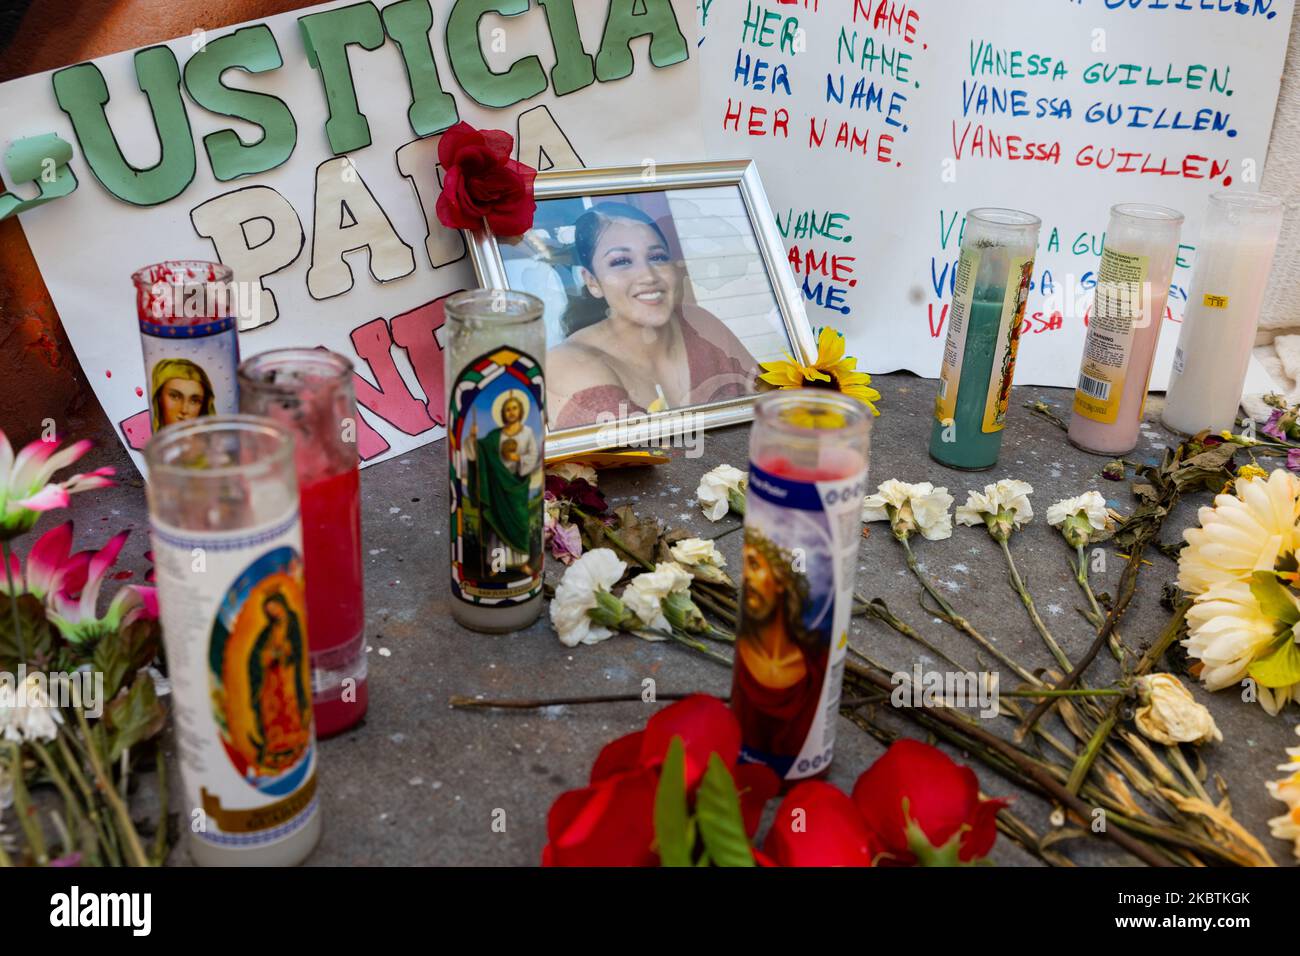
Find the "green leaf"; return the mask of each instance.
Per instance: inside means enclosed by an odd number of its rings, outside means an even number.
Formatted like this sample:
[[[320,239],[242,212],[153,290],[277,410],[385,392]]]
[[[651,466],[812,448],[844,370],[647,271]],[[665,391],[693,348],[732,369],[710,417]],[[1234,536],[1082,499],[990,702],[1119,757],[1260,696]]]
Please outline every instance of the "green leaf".
[[[153,662],[160,650],[160,629],[157,621],[139,620],[118,632],[105,635],[95,643],[91,656],[94,669],[104,673],[105,695],[109,700],[116,696],[120,688],[131,681],[135,672]]]
[[[1254,571],[1250,587],[1251,593],[1260,606],[1265,615],[1286,625],[1288,629],[1300,621],[1300,610],[1286,588],[1271,571]]]
[[[1282,688],[1300,682],[1300,648],[1289,630],[1279,640],[1272,650],[1265,656],[1258,659],[1251,664],[1248,671],[1249,675],[1261,685],[1270,688]]]
[[[47,621],[41,601],[29,594],[21,594],[17,599],[19,623],[26,652],[26,663],[45,669],[53,660],[57,651],[54,628]],[[10,597],[6,594],[0,594],[0,670],[15,674],[20,662],[19,643],[15,633]],[[0,566],[0,579],[4,569]]]
[[[752,851],[744,825],[739,798],[733,779],[722,759],[715,753],[710,756],[708,767],[701,782],[696,799],[696,811],[699,827],[707,854],[718,867],[755,867]]]
[[[674,736],[667,751],[655,796],[654,815],[655,834],[661,865],[667,867],[690,866],[692,845],[685,784],[685,767],[684,744],[681,736]]]
[[[115,763],[124,751],[154,736],[164,728],[167,713],[158,699],[152,679],[147,673],[139,673],[130,688],[113,699],[105,709],[104,722],[110,729],[109,744],[109,763]]]

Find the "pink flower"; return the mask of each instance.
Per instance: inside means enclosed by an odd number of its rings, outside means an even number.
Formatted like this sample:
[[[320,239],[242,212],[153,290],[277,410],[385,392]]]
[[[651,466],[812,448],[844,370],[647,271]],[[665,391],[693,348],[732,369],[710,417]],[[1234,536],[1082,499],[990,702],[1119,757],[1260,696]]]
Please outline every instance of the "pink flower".
[[[115,633],[139,620],[155,620],[158,615],[156,589],[150,586],[126,585],[117,592],[103,617],[98,616],[97,606],[100,589],[129,535],[127,530],[113,536],[99,552],[85,551],[67,557],[54,577],[55,587],[45,597],[49,619],[70,643],[79,645],[91,642],[107,634]],[[70,541],[71,527],[69,523],[67,535]]]
[[[78,441],[59,452],[60,439],[33,441],[15,455],[6,435],[0,430],[0,540],[6,541],[31,529],[42,512],[68,506],[70,494],[111,485],[109,478],[115,471],[109,467],[102,468],[57,482],[49,481],[54,473],[80,459],[93,445],[88,441]]]
[[[65,577],[70,573],[75,573],[75,564],[70,560],[73,526],[71,522],[66,522],[46,532],[36,540],[24,563],[15,552],[9,555],[9,575],[0,575],[0,594],[28,594],[42,600],[60,588]],[[78,556],[78,560],[84,565],[88,560],[88,556]],[[9,586],[10,576],[13,580],[12,593]],[[84,566],[79,573],[84,579]]]

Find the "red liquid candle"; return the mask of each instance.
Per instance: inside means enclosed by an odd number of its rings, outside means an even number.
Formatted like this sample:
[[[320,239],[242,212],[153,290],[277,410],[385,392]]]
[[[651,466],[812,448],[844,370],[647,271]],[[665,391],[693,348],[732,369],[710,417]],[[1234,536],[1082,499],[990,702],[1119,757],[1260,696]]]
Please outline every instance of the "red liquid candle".
[[[758,400],[751,437],[739,613],[731,704],[742,729],[741,760],[766,764],[788,782],[825,774],[832,760],[835,724],[845,659],[860,536],[861,502],[866,490],[870,413],[860,402],[835,392],[792,390],[766,394]]]
[[[324,738],[350,728],[364,717],[368,704],[364,639],[364,588],[361,551],[359,468],[355,440],[357,418],[350,361],[326,350],[287,349],[268,351],[245,361],[240,367],[241,409],[275,419],[295,432],[295,458],[299,487],[308,614],[308,640],[312,668],[313,704],[318,736]]]

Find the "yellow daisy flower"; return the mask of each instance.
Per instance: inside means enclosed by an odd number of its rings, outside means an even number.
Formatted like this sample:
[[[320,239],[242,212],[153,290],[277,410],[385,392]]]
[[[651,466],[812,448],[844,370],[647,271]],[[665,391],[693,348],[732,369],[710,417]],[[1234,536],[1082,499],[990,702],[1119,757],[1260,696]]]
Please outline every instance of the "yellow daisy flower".
[[[843,333],[829,327],[823,327],[818,334],[818,356],[812,365],[804,365],[788,353],[784,360],[760,363],[764,373],[759,376],[759,381],[778,389],[813,388],[835,389],[864,403],[876,415],[880,414],[873,403],[881,398],[880,393],[870,386],[871,375],[856,370],[857,358],[846,356]]]

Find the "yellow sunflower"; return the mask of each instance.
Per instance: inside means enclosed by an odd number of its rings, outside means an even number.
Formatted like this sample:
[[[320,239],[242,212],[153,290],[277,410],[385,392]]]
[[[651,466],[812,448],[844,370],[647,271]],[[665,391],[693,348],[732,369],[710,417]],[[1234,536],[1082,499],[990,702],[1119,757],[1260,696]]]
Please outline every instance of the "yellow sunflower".
[[[761,382],[779,389],[816,388],[835,389],[860,401],[868,407],[875,416],[880,414],[873,403],[881,397],[878,391],[870,387],[871,375],[856,370],[857,358],[844,355],[845,347],[843,333],[829,327],[823,327],[818,334],[818,353],[813,365],[804,365],[787,353],[785,360],[760,363],[764,373],[758,377]]]

